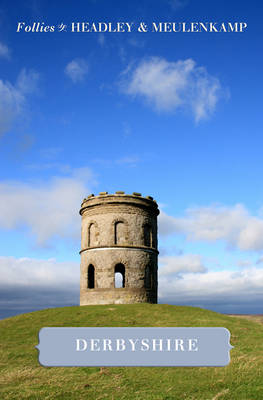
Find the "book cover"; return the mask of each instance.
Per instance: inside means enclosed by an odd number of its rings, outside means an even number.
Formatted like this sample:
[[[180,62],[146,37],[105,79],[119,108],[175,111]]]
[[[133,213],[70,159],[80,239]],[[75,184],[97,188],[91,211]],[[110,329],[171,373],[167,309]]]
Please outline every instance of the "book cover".
[[[127,398],[136,392],[136,398],[185,399],[261,399],[258,372],[262,363],[262,318],[263,284],[262,149],[262,31],[261,27],[262,5],[258,2],[172,0],[109,1],[105,0],[50,1],[32,0],[26,2],[2,0],[0,7],[0,249],[0,321],[7,337],[10,317],[39,310],[79,305],[81,230],[80,204],[90,195],[99,196],[117,195],[129,200],[136,197],[142,202],[157,202],[160,212],[158,218],[158,252],[158,304],[177,306],[186,313],[180,324],[187,327],[187,316],[196,311],[193,322],[197,326],[227,326],[233,336],[233,359],[229,367],[209,369],[208,384],[203,383],[199,392],[186,383],[191,375],[195,386],[204,379],[205,369],[176,369],[177,379],[183,379],[181,385],[173,380],[174,369],[169,370],[167,379],[161,388],[144,385],[133,369],[91,371],[94,381],[73,390],[74,372],[66,388],[69,398],[84,398],[88,389],[94,398]],[[34,380],[32,392],[29,388],[30,374],[27,369],[24,385],[16,392],[15,387],[21,376],[17,374],[3,393],[4,398],[26,398],[26,393],[35,396],[43,390],[43,398],[60,398],[63,389],[55,389],[55,381],[47,390]],[[116,287],[125,287],[132,278],[125,274],[125,259],[119,259],[113,273]],[[124,223],[114,228],[116,245],[126,243],[125,221],[116,219],[114,223]],[[97,288],[96,270],[90,269],[86,290]],[[158,369],[141,369],[142,379],[151,382],[152,374],[161,374]],[[148,244],[147,217],[144,213],[144,246],[157,248],[157,230],[156,246]],[[136,315],[127,317],[126,324],[142,326]],[[33,379],[37,379],[37,352],[34,348],[34,366]],[[243,315],[243,319],[227,319],[226,314]],[[84,371],[80,367],[77,382],[82,381]],[[216,314],[210,312],[220,313],[222,320],[211,321]],[[177,323],[167,316],[167,327]],[[94,217],[89,224],[96,234]],[[255,364],[251,373],[248,365],[253,359]],[[56,326],[56,315],[48,322]],[[27,361],[23,367],[29,369],[33,366]],[[37,328],[46,325],[43,317]],[[103,326],[109,326],[111,320],[106,320]],[[134,234],[133,245],[139,237]],[[82,233],[88,242],[88,233]],[[154,322],[146,319],[147,326]]]

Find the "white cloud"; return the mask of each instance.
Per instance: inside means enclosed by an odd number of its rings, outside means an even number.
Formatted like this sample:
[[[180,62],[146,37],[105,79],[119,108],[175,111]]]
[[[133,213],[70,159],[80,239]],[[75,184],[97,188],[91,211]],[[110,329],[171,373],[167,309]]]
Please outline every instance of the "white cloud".
[[[26,226],[36,239],[38,245],[43,246],[49,243],[50,239],[55,237],[66,238],[75,238],[79,237],[80,225],[80,219],[78,212],[82,199],[86,196],[89,191],[87,186],[87,182],[91,183],[92,179],[91,171],[87,168],[81,168],[73,171],[71,175],[65,177],[61,176],[55,177],[46,182],[38,183],[5,182],[0,184],[0,227],[4,229],[16,229],[22,226]]]
[[[200,255],[192,254],[182,254],[184,255],[171,256],[167,256],[159,257],[159,262],[160,266],[159,272],[159,276],[163,277],[170,276],[183,273],[199,272],[201,273],[207,271],[203,263],[202,259]]]
[[[65,69],[65,73],[73,82],[74,83],[80,82],[84,80],[88,72],[89,68],[88,64],[85,60],[81,59],[75,59],[70,62],[67,65]]]
[[[161,212],[159,221],[160,225],[159,230],[162,235],[177,233],[185,234],[188,240],[197,241],[207,241],[211,242],[219,240],[225,241],[229,246],[238,248],[241,250],[248,251],[252,250],[257,251],[263,250],[263,219],[255,216],[250,215],[244,206],[239,203],[234,206],[230,207],[215,205],[204,207],[189,208],[186,212],[186,216],[181,218],[177,218],[166,215],[164,212]]]
[[[122,73],[121,90],[128,95],[141,97],[145,100],[158,111],[173,112],[184,110],[193,114],[196,121],[197,122],[208,117],[214,112],[217,102],[223,94],[221,85],[218,79],[208,74],[204,67],[198,67],[194,60],[190,59],[174,62],[170,62],[162,58],[155,57],[142,61],[136,68],[130,67]]]
[[[175,233],[182,233],[178,230],[177,223],[177,219],[179,219],[169,215],[168,215],[161,209],[160,208],[160,213],[158,219],[158,231],[161,236],[166,236],[171,235]]]
[[[6,257],[0,257],[0,266],[1,286],[35,287],[46,287],[50,289],[54,287],[73,285],[79,285],[79,263],[75,262],[59,262],[54,259],[43,260],[39,259]]]
[[[24,67],[24,69],[22,69],[17,79],[17,87],[20,91],[20,92],[24,94],[33,93],[37,91],[37,88],[39,80],[39,73],[33,70],[31,70],[27,71]]]
[[[8,47],[4,44],[0,42],[0,57],[2,57],[8,59],[10,58],[10,51]]]
[[[22,117],[25,111],[26,99],[27,101],[26,95],[36,90],[39,74],[32,70],[27,72],[24,68],[19,75],[17,81],[16,85],[12,85],[11,83],[7,81],[5,82],[0,79],[0,136],[8,131],[11,127],[13,123],[18,117]]]
[[[162,275],[160,272],[159,287],[159,295],[161,301],[169,302],[175,304],[191,304],[197,306],[213,309],[217,309],[221,312],[233,312],[238,313],[247,312],[251,313],[259,312],[259,306],[263,300],[263,269],[253,267],[236,271],[225,270],[217,271],[208,271],[205,273],[200,272],[194,273],[185,273],[172,280],[169,275]]]

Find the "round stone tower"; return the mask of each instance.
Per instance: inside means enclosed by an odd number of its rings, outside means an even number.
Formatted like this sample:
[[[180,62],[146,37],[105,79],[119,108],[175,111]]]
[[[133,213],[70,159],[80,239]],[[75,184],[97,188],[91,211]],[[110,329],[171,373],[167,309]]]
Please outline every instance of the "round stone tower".
[[[157,217],[159,213],[158,206],[151,196],[142,197],[140,193],[129,195],[119,191],[114,194],[102,192],[97,196],[91,195],[83,200],[80,211],[82,217],[81,250],[80,305],[99,304],[119,304],[143,302],[157,303],[157,259],[158,255],[157,244]]]

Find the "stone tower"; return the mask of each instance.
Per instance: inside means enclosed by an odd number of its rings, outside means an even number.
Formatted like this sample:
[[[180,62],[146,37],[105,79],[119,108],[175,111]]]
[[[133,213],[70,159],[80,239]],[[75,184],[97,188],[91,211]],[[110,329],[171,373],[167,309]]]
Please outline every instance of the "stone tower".
[[[91,195],[83,200],[80,211],[82,217],[81,250],[80,305],[99,304],[119,304],[143,302],[157,303],[157,259],[158,255],[157,244],[157,217],[159,213],[158,206],[151,196],[142,197],[140,193],[129,195],[119,191],[114,194],[102,192],[97,196]]]

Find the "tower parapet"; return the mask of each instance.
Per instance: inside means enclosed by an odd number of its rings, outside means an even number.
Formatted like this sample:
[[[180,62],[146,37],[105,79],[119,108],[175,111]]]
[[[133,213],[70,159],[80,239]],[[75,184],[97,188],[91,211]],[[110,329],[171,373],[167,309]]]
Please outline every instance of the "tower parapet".
[[[157,218],[159,211],[156,201],[150,196],[142,197],[140,193],[135,192],[131,195],[119,191],[114,194],[102,192],[97,196],[91,195],[83,200],[80,211],[82,218],[81,243],[81,251],[80,305],[95,304],[120,304],[142,302],[148,302],[157,303],[157,260],[158,254],[157,245]]]

